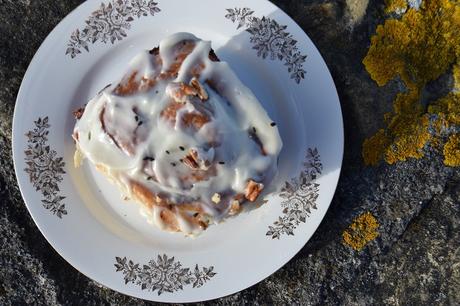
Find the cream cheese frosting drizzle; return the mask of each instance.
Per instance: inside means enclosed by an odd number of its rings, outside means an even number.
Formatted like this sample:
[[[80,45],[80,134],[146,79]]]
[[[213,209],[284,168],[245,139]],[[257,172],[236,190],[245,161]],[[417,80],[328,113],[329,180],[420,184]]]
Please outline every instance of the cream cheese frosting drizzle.
[[[277,172],[277,159],[283,145],[277,128],[253,93],[242,83],[226,63],[210,59],[211,43],[199,39],[190,33],[176,33],[162,40],[157,51],[143,51],[130,62],[129,69],[120,82],[105,88],[85,106],[84,113],[75,125],[74,134],[79,152],[94,164],[103,167],[107,175],[115,180],[130,197],[133,182],[143,186],[153,194],[159,195],[167,200],[169,206],[189,204],[197,205],[210,219],[217,222],[227,215],[235,195],[244,194],[249,180],[267,185]],[[195,234],[200,230],[191,225],[184,213],[177,211],[176,215],[180,230],[187,234]],[[152,222],[163,228],[160,212],[165,207],[154,205],[143,210]],[[211,199],[217,193],[223,199],[217,203]]]

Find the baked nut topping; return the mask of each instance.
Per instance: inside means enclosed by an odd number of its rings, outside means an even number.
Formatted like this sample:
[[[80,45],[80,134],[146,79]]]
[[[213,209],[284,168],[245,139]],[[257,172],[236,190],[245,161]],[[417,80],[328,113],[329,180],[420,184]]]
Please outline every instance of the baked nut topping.
[[[264,187],[265,186],[261,183],[256,183],[255,181],[251,180],[250,180],[247,185],[245,193],[245,198],[250,201],[253,202],[255,201],[263,189]]]

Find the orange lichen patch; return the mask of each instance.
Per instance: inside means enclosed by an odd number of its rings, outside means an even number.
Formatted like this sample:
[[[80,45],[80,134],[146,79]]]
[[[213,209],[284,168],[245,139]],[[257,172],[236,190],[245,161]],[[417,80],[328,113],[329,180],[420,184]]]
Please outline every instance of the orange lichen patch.
[[[372,37],[371,46],[363,62],[374,80],[380,85],[384,85],[390,80],[400,76],[408,88],[415,85],[419,88],[424,86],[427,82],[437,78],[449,68],[451,64],[455,62],[455,50],[460,39],[456,34],[460,25],[460,6],[448,0],[440,0],[438,1],[424,1],[421,10],[409,9],[400,20],[396,19],[388,19],[384,25],[377,26],[377,34]]]
[[[459,62],[455,65],[454,66],[453,70],[454,84],[454,90],[458,92],[460,92],[460,62]],[[458,51],[460,53],[460,47],[459,46]],[[457,55],[460,59],[460,54]]]
[[[393,143],[386,149],[384,158],[387,163],[392,164],[399,161],[404,161],[410,158],[421,158],[424,154],[423,149],[428,142],[432,137],[428,130],[429,126],[429,115],[423,115],[421,116],[399,116],[397,121],[394,125],[393,135],[394,133]]]
[[[398,94],[394,103],[394,111],[386,115],[387,129],[381,129],[373,136],[363,142],[363,158],[366,165],[375,165],[383,158],[387,163],[392,164],[398,161],[404,161],[410,158],[419,158],[423,156],[423,150],[426,144],[433,139],[429,131],[430,123],[429,116],[423,112],[421,105],[418,101],[418,94],[414,95],[410,94]]]
[[[377,220],[369,211],[355,218],[351,224],[343,233],[343,239],[345,244],[346,244],[355,250],[358,251],[362,250],[368,243],[376,238],[379,234],[377,230],[379,226],[379,224]]]
[[[428,111],[433,114],[436,114],[446,121],[447,121],[448,126],[456,125],[460,125],[460,93],[455,93],[453,92],[438,100],[428,107]]]
[[[425,0],[419,10],[411,8],[399,19],[387,19],[384,24],[377,27],[376,34],[371,39],[371,46],[363,62],[367,70],[380,87],[395,79],[400,77],[406,88],[396,96],[392,112],[385,115],[386,127],[363,143],[363,157],[366,164],[376,165],[381,158],[390,164],[400,161],[404,161],[410,158],[420,158],[424,156],[424,148],[428,145],[439,142],[439,134],[432,131],[440,131],[440,127],[446,123],[453,124],[460,124],[459,117],[460,110],[456,94],[450,94],[442,99],[429,103],[435,105],[436,110],[423,107],[421,101],[421,93],[428,82],[435,80],[448,71],[454,63],[460,63],[460,37],[457,32],[460,27],[460,1],[448,0],[431,1]],[[387,0],[387,11],[393,11],[398,8],[408,7],[406,1]],[[460,68],[456,65],[453,70],[456,87],[460,84]],[[441,112],[441,108],[443,113],[436,117],[442,122],[430,122],[430,114]]]
[[[363,146],[363,158],[366,165],[376,165],[379,161],[383,159],[385,150],[390,145],[390,140],[385,133],[385,129],[380,129],[375,135],[365,140]]]
[[[460,126],[460,92],[451,92],[446,96],[438,100],[429,107],[429,112],[438,117],[438,121],[442,128],[446,129],[450,126]],[[443,149],[444,159],[444,163],[448,166],[460,166],[460,133],[450,135],[450,136],[445,144]]]
[[[429,124],[429,117],[423,113],[421,104],[418,101],[419,93],[414,90],[408,93],[402,93],[398,94],[394,102],[394,112],[387,117],[388,129],[387,133],[390,137],[391,143],[384,151],[384,158],[387,163],[392,164],[398,161],[403,161],[409,158],[419,158],[423,156],[423,149],[426,143],[430,140],[431,136],[428,130]]]
[[[460,134],[454,134],[449,137],[449,138],[447,142],[444,147],[444,163],[449,166],[460,166]]]
[[[406,11],[408,6],[406,0],[385,0],[386,7],[385,10],[386,13],[402,13]]]

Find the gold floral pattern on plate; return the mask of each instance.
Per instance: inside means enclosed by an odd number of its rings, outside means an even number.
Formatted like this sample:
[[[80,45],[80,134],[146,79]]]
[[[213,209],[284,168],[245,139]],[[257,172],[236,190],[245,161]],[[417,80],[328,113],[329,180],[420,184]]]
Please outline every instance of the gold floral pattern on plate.
[[[278,239],[284,234],[289,235],[294,235],[294,229],[300,224],[306,222],[306,218],[310,216],[311,210],[317,208],[317,201],[319,194],[319,185],[316,181],[317,176],[322,173],[323,167],[321,162],[320,155],[317,148],[309,148],[307,151],[305,161],[303,164],[303,168],[297,177],[292,178],[290,181],[286,181],[279,195],[283,199],[281,205],[283,209],[283,215],[278,218],[269,229],[265,235]]]
[[[48,138],[50,125],[48,117],[39,118],[34,122],[35,126],[32,130],[28,131],[25,135],[28,139],[27,143],[28,145],[25,151],[25,162],[27,166],[24,170],[29,176],[29,179],[35,189],[41,193],[43,197],[41,201],[44,207],[49,210],[55,215],[61,219],[63,215],[67,215],[67,211],[64,203],[61,202],[66,198],[60,194],[59,184],[63,179],[62,175],[66,173],[64,170],[65,164],[62,157],[57,157],[57,152],[48,145]]]
[[[89,52],[89,44],[93,44],[99,41],[105,43],[109,42],[113,44],[117,41],[120,41],[127,36],[127,32],[131,27],[131,23],[137,18],[152,16],[161,11],[157,2],[150,0],[113,0],[107,4],[102,3],[99,9],[95,11],[87,18],[85,27],[81,29],[77,29],[73,32],[67,45],[66,54],[74,58],[79,54],[81,54],[83,49]]]
[[[164,255],[158,255],[156,260],[152,259],[146,264],[142,265],[126,258],[116,257],[115,267],[117,272],[122,272],[124,278],[125,284],[132,283],[138,285],[143,290],[157,291],[157,294],[160,295],[165,292],[172,293],[176,291],[183,290],[184,286],[190,285],[194,288],[199,288],[216,275],[213,266],[200,268],[196,264],[194,269],[183,267],[180,261],[175,260],[175,258]]]

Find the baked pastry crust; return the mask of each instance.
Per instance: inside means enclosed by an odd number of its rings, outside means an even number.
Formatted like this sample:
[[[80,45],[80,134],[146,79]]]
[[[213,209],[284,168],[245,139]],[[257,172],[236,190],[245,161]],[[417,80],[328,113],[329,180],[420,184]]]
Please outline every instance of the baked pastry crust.
[[[119,186],[128,197],[142,204],[149,216],[161,229],[193,235],[207,228],[210,222],[216,222],[228,215],[235,215],[240,211],[243,203],[247,201],[254,202],[276,172],[277,157],[282,145],[277,129],[270,125],[271,121],[250,91],[242,85],[226,64],[222,63],[209,45],[190,34],[180,32],[162,42],[159,47],[143,53],[132,62],[128,71],[117,84],[107,86],[86,106],[73,112],[77,122],[73,135],[76,144],[75,165],[79,166],[83,158],[88,158],[98,170]],[[238,117],[239,113],[244,114],[243,103],[263,118],[256,125],[247,127],[247,114],[241,121]],[[196,145],[181,145],[170,150],[159,152],[157,147],[164,147],[164,142],[175,142],[175,137]],[[226,135],[239,121],[243,122],[243,137],[239,134]],[[232,137],[238,140],[234,143],[247,147],[239,151],[226,143],[233,141]],[[229,91],[228,86],[247,95],[247,101]],[[234,121],[222,112],[226,106],[235,117]],[[262,122],[268,132],[258,133]],[[168,160],[170,169],[165,170],[160,167]],[[175,134],[169,139],[163,139],[167,133]],[[250,157],[258,164],[252,168]],[[233,149],[241,156],[231,156]],[[241,166],[244,157],[248,167]],[[204,191],[204,185],[208,183],[208,190]]]

